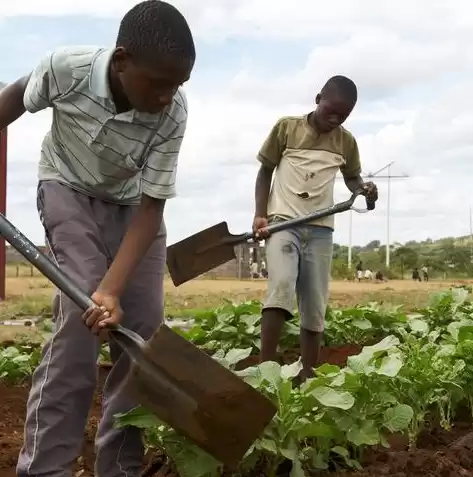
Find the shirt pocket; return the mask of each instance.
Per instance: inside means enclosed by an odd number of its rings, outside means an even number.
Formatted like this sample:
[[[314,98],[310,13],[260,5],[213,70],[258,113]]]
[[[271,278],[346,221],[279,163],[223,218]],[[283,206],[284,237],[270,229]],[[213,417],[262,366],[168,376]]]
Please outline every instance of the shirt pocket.
[[[131,141],[124,140],[119,143],[108,140],[111,134],[107,134],[106,129],[102,129],[89,137],[88,146],[91,152],[97,157],[98,171],[105,177],[111,179],[123,180],[131,178],[142,171],[144,163],[140,165],[142,156],[144,151]],[[138,158],[136,161],[132,155],[130,149],[133,149],[133,155],[137,154]]]

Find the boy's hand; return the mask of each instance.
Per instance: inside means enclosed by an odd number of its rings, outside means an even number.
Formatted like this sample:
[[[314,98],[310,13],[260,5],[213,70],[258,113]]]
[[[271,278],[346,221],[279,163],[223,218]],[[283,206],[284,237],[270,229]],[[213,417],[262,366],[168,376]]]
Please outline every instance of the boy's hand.
[[[378,199],[378,190],[376,185],[372,182],[365,182],[363,186],[363,188],[365,192],[366,199],[372,202],[376,202]]]
[[[124,314],[119,301],[118,297],[100,291],[96,291],[91,298],[97,305],[96,307],[88,309],[82,316],[83,319],[86,325],[92,332],[92,333],[97,335],[109,325],[115,325],[120,323]]]
[[[255,238],[259,239],[263,239],[267,237],[268,237],[269,234],[267,230],[268,224],[268,220],[266,217],[262,217],[256,216],[254,219],[252,228]]]

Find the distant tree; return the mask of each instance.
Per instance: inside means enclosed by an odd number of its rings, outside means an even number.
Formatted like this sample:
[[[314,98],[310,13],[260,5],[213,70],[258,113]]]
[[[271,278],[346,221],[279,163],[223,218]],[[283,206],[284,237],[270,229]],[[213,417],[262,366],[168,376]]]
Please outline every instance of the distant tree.
[[[396,265],[401,266],[405,269],[411,269],[419,265],[418,261],[419,257],[417,251],[410,247],[404,246],[394,251],[393,256],[393,261]]]
[[[371,250],[380,249],[378,248],[382,245],[381,244],[380,240],[374,240],[370,242],[365,246],[365,250]]]

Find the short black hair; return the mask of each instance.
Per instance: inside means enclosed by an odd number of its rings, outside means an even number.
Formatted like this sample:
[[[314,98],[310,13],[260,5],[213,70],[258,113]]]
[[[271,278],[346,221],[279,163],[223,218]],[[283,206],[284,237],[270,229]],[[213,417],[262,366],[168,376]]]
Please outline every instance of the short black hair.
[[[322,97],[327,95],[331,93],[335,93],[341,96],[350,103],[355,104],[357,100],[357,88],[355,84],[352,80],[345,76],[337,75],[330,78],[326,83],[322,89],[321,92]]]
[[[189,26],[186,20],[179,10],[169,3],[159,0],[146,0],[139,3],[127,12],[121,21],[117,38],[116,46],[125,48],[132,55],[143,60],[152,61],[164,57],[174,57],[194,63],[196,54],[193,37]]]

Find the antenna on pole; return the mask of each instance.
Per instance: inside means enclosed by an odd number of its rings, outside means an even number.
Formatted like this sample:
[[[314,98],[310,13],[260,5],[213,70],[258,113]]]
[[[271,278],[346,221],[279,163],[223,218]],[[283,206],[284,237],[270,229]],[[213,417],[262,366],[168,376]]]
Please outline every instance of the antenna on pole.
[[[374,178],[379,179],[387,179],[388,183],[387,192],[386,230],[386,268],[389,269],[390,265],[390,212],[391,204],[390,206],[391,198],[391,179],[405,179],[409,177],[409,175],[404,173],[403,174],[395,175],[391,174],[391,167],[396,161],[392,161],[373,173],[363,174],[360,176],[364,179],[370,179]],[[352,211],[350,211],[348,258],[348,267],[350,270],[352,263],[352,228],[353,222]],[[387,174],[380,174],[386,170],[387,170]],[[472,241],[473,239],[473,232],[472,234]]]

